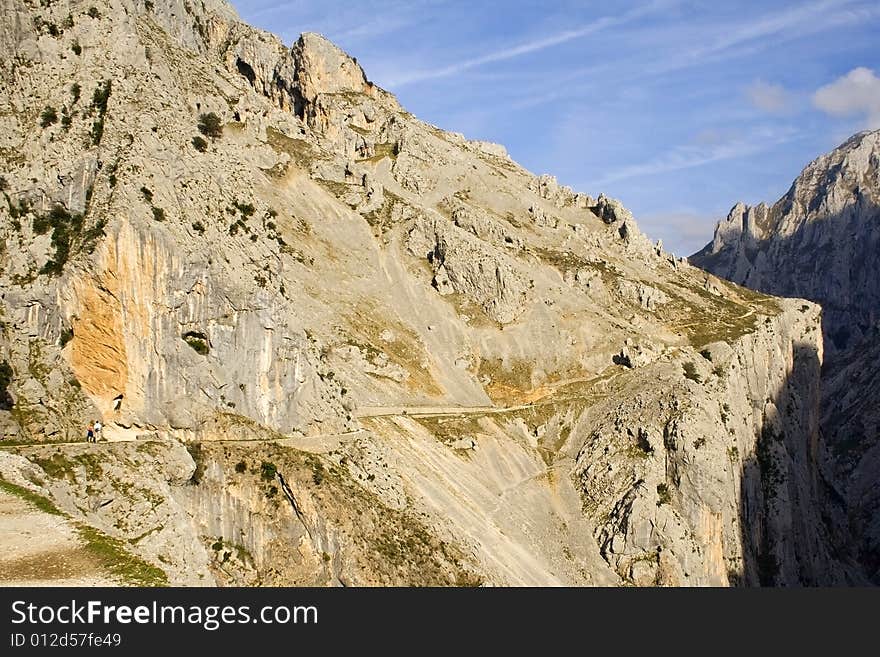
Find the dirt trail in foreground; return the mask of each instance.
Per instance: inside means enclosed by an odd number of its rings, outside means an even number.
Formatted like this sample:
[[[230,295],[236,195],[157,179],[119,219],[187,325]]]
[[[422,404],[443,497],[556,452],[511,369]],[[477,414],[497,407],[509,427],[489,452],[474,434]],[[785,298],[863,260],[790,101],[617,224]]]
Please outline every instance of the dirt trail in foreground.
[[[69,519],[41,511],[28,502],[0,489],[0,586],[118,586],[119,582],[95,563],[95,559],[85,548],[76,528]]]

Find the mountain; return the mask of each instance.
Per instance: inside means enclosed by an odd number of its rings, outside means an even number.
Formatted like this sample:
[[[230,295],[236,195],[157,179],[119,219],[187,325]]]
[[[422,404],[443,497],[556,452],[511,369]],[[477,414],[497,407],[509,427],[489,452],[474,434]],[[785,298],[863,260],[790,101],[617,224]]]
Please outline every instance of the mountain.
[[[872,580],[880,584],[880,497],[875,486],[880,466],[880,369],[876,366],[880,355],[880,283],[880,131],[858,133],[829,154],[820,157],[806,167],[783,198],[771,207],[735,205],[726,219],[717,225],[713,241],[688,260],[692,263],[729,280],[766,293],[805,298],[821,304],[825,354],[822,382],[822,417],[821,468],[827,489],[828,508],[824,512],[836,535],[853,538],[838,543],[837,551],[850,553],[861,562]]]
[[[0,399],[2,495],[41,500],[84,531],[78,542],[45,547],[49,564],[99,543],[120,555],[82,575],[125,583],[284,585],[458,584],[463,585],[789,585],[861,582],[856,563],[835,553],[835,539],[820,517],[824,494],[817,461],[821,331],[818,305],[753,292],[707,274],[648,242],[620,201],[576,192],[519,167],[499,145],[473,141],[420,121],[368,78],[355,60],[319,35],[305,33],[291,46],[244,24],[221,1],[125,0],[39,4],[2,0],[0,118],[0,246]],[[15,551],[0,550],[0,578],[22,578]],[[105,426],[97,444],[83,442],[87,424],[99,417]]]
[[[880,131],[858,133],[833,151],[811,162],[796,179],[786,195],[771,207],[761,204],[753,207],[737,204],[716,228],[713,241],[689,259],[691,263],[749,288],[780,296],[803,297],[821,304],[823,308],[823,326],[830,351],[843,350],[859,341],[861,337],[872,332],[880,318],[880,287],[876,275],[880,268]]]

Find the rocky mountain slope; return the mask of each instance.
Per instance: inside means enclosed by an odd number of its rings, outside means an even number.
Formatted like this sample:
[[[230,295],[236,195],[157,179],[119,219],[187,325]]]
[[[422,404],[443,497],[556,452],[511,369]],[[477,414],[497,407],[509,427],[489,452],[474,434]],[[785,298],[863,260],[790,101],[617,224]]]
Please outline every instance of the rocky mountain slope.
[[[771,207],[735,205],[727,219],[717,225],[713,241],[689,259],[692,263],[745,286],[768,293],[806,298],[821,304],[826,353],[822,385],[822,468],[826,487],[827,507],[824,513],[838,539],[836,549],[860,560],[871,578],[880,584],[880,501],[876,489],[880,443],[880,369],[876,366],[880,348],[880,284],[880,131],[859,133],[836,149],[807,166],[784,197]]]
[[[875,274],[880,270],[880,131],[859,133],[830,153],[818,158],[803,170],[785,196],[770,207],[762,203],[752,208],[738,203],[716,228],[713,241],[688,260],[694,264],[747,287],[775,295],[807,298],[822,304],[825,334],[829,338],[827,346],[832,352],[857,344],[862,337],[872,332],[880,318],[880,285]]]
[[[222,1],[112,0],[61,3],[0,0],[0,126],[0,246],[0,406],[6,448],[0,477],[77,522],[101,532],[174,584],[515,584],[688,585],[845,583],[859,577],[849,561],[838,558],[819,515],[818,402],[822,345],[818,305],[754,293],[695,269],[647,241],[619,201],[575,192],[517,166],[500,146],[470,140],[419,121],[367,78],[355,60],[318,35],[305,34],[291,47],[240,22]],[[106,442],[82,443],[85,425],[100,416]]]

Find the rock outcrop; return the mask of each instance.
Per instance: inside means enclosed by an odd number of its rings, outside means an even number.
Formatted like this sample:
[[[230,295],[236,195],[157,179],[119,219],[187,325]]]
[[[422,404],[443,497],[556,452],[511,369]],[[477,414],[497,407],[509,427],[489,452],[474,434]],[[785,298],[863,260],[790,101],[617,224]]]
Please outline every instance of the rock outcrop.
[[[880,131],[858,133],[832,152],[817,159],[805,168],[784,197],[770,207],[762,203],[752,208],[738,203],[716,228],[713,241],[689,259],[692,263],[742,285],[771,294],[804,297],[822,304],[824,327],[830,353],[855,344],[876,327],[880,314],[880,285],[875,274],[880,266]]]
[[[869,578],[880,583],[880,503],[873,484],[880,470],[876,455],[880,441],[880,421],[875,410],[880,406],[880,390],[877,386],[880,304],[880,131],[858,133],[835,150],[807,166],[784,197],[771,207],[763,204],[751,208],[739,203],[716,228],[714,240],[689,261],[716,274],[757,290],[778,295],[803,297],[821,304],[826,354],[822,385],[822,439],[820,447],[824,510],[837,551],[862,564]]]
[[[221,2],[96,0],[94,8],[4,0],[0,31],[0,137],[0,286],[0,428],[16,458],[2,460],[2,477],[49,499],[70,519],[104,533],[174,584],[312,584],[617,585],[829,584],[850,581],[850,563],[835,557],[816,518],[820,489],[815,451],[817,378],[822,346],[816,306],[752,293],[673,259],[646,239],[621,203],[600,195],[597,200],[518,167],[502,149],[420,122],[366,77],[355,60],[316,34],[305,34],[291,47],[242,23]],[[106,424],[102,443],[82,444],[84,426],[98,417]]]

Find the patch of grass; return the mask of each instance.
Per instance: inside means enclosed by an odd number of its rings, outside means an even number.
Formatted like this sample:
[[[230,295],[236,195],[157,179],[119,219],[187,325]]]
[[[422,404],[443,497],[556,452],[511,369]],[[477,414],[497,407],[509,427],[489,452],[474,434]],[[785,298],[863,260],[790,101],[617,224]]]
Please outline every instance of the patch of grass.
[[[68,459],[59,451],[58,451],[47,457],[42,457],[35,455],[30,456],[29,460],[39,466],[46,474],[54,479],[69,480],[75,480],[73,473],[74,463]]]
[[[317,158],[320,153],[308,141],[294,138],[288,136],[276,128],[268,127],[266,131],[267,142],[272,149],[278,153],[284,153],[290,156],[291,160],[299,167],[308,167],[310,162]],[[278,171],[272,170],[273,174],[283,175],[286,171],[286,166],[282,166]]]
[[[90,552],[100,566],[119,578],[124,582],[136,586],[168,586],[168,579],[166,573],[157,567],[130,553],[122,541],[107,535],[93,527],[77,522],[77,529],[81,539],[85,542],[85,549]]]
[[[387,158],[395,160],[399,154],[399,145],[395,142],[376,143],[373,149],[374,155],[357,161],[364,162],[377,163],[383,159]]]
[[[51,501],[45,497],[27,489],[0,478],[0,489],[8,493],[16,496],[33,505],[39,510],[48,514],[60,516],[63,515]]]
[[[472,437],[480,433],[486,433],[479,425],[479,417],[472,415],[465,415],[457,417],[418,417],[412,418],[425,428],[437,439],[445,444],[453,443],[464,437]]]

